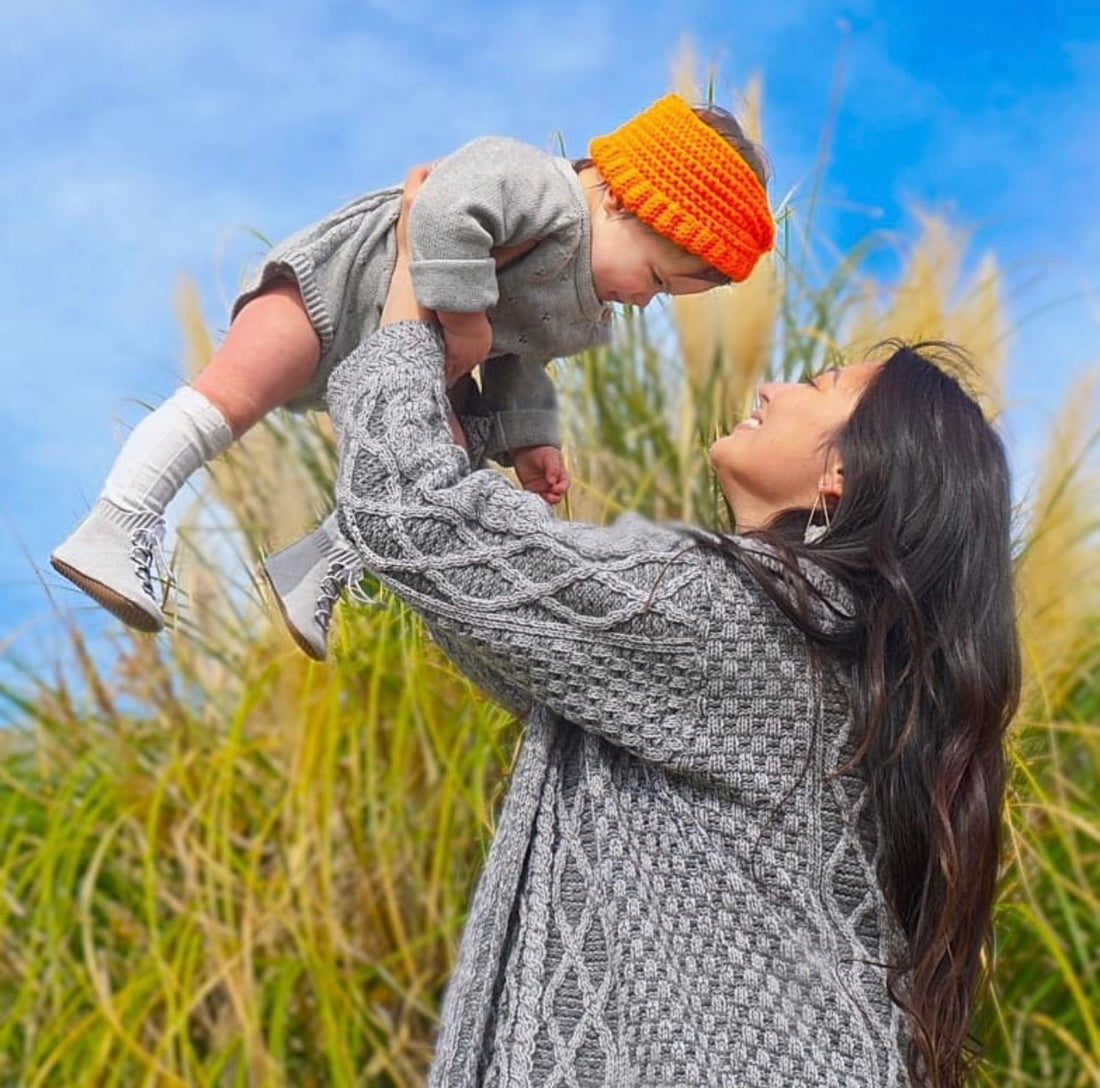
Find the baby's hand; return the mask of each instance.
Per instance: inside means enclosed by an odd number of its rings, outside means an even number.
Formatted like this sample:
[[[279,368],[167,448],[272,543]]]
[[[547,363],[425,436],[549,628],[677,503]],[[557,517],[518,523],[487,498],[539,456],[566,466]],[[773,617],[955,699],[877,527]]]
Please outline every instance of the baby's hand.
[[[523,447],[512,450],[513,466],[524,489],[539,495],[550,505],[557,505],[568,489],[570,484],[570,477],[563,460],[561,450],[554,446],[544,445]]]
[[[443,331],[446,351],[446,377],[448,385],[469,372],[486,358],[492,346],[492,328],[486,313],[459,313],[439,311],[437,315]]]

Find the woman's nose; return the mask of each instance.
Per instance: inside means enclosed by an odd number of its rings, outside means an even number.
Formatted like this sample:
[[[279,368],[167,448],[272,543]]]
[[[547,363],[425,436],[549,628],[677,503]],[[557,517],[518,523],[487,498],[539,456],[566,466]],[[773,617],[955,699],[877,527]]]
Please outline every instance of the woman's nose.
[[[767,404],[773,397],[776,389],[779,383],[771,382],[763,382],[757,388],[757,400],[762,405]]]

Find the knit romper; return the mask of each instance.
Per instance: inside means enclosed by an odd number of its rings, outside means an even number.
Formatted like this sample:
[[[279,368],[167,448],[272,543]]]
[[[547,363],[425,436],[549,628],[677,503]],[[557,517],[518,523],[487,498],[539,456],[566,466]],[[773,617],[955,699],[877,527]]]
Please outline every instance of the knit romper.
[[[506,451],[527,445],[561,445],[555,391],[544,369],[546,362],[608,341],[611,314],[595,295],[592,279],[590,220],[585,196],[571,163],[513,139],[487,136],[467,144],[434,166],[417,196],[410,219],[413,277],[420,303],[430,308],[464,312],[487,311],[494,330],[490,361],[482,366],[482,394],[466,412],[490,417],[487,454],[507,462]],[[296,282],[321,345],[320,363],[308,387],[286,405],[293,410],[324,408],[327,382],[334,366],[377,328],[396,256],[395,229],[402,191],[396,186],[363,195],[277,245],[247,279],[232,308],[232,316],[274,280],[290,279]],[[489,250],[539,238],[534,249],[498,272]]]

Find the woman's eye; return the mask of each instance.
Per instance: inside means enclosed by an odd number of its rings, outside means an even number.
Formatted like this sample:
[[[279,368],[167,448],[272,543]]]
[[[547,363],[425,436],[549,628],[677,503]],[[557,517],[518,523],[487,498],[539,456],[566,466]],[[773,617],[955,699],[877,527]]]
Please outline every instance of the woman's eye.
[[[806,374],[800,379],[803,383],[815,388],[816,388],[816,376],[812,374]]]

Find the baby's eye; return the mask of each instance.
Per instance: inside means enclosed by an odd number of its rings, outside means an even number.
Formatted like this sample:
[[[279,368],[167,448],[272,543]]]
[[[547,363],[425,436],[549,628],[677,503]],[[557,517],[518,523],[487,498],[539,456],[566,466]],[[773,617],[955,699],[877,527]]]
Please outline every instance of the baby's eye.
[[[652,278],[654,286],[658,292],[662,292],[666,291],[664,280],[658,270],[654,269],[652,271]]]

